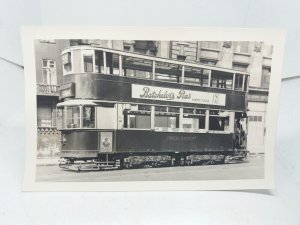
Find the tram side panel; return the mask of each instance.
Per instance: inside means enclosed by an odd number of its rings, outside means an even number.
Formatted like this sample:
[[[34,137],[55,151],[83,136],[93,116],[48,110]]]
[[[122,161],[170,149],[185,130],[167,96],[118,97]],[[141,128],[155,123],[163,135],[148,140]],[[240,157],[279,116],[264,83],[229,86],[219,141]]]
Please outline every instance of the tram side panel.
[[[69,131],[62,131],[62,140],[61,153],[61,157],[66,158],[75,158],[73,159],[82,158],[94,158],[96,157],[98,152],[99,152],[98,147],[98,132],[94,131],[93,131],[71,130]]]
[[[232,134],[223,134],[201,133],[193,133],[159,132],[151,131],[129,130],[118,130],[116,134],[116,140],[117,152],[166,152],[164,153],[171,152],[192,152],[202,153],[232,151]]]
[[[67,158],[96,158],[98,154],[117,153],[132,154],[136,153],[147,154],[184,152],[187,153],[212,153],[216,152],[226,154],[228,154],[233,151],[232,139],[233,135],[231,134],[224,134],[202,133],[197,134],[193,133],[183,133],[161,132],[150,131],[130,130],[106,131],[64,131],[63,135],[61,156]]]

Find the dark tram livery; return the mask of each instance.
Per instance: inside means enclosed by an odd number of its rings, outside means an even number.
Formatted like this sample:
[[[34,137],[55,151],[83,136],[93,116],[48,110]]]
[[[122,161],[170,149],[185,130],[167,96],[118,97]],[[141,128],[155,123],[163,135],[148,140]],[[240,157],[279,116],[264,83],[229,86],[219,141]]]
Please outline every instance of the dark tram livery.
[[[64,50],[62,54],[63,75],[63,84],[60,89],[60,102],[57,106],[58,128],[62,133],[61,159],[60,167],[75,170],[93,170],[113,168],[129,168],[145,166],[168,166],[223,163],[246,159],[247,154],[246,145],[246,136],[247,120],[246,115],[249,74],[227,69],[149,56],[127,52],[90,46],[76,46]]]

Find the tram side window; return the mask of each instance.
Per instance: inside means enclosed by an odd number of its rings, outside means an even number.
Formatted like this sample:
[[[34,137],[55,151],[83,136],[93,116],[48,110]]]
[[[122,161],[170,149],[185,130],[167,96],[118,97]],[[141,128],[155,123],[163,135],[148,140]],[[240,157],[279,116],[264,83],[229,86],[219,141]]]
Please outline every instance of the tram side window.
[[[233,75],[234,74],[225,72],[217,71],[212,71],[211,78],[211,87],[227,89],[232,89],[233,81]]]
[[[188,84],[192,84],[202,86],[208,86],[208,84],[209,70],[205,69],[192,67],[186,66],[185,65],[184,79],[184,83]]]
[[[119,63],[119,55],[117,54],[106,52],[106,62],[107,70],[107,74],[111,74],[118,75],[120,74]]]
[[[146,129],[150,129],[151,125],[151,119],[150,115],[133,115],[129,114],[128,117],[129,128],[133,128]]]
[[[91,106],[84,106],[83,109],[83,128],[95,128],[95,107]]]
[[[137,105],[133,107],[131,107],[131,110],[127,111],[126,109],[123,113],[124,117],[124,127],[127,128],[147,129],[150,129],[151,127],[151,106],[147,105]]]
[[[57,122],[56,126],[57,124],[57,129],[62,129],[64,126],[64,108],[57,108]]]
[[[243,74],[236,74],[235,77],[235,90],[242,90],[242,89],[243,83],[242,85],[243,81]]]
[[[192,129],[205,129],[205,111],[196,109],[196,111],[193,109],[183,109],[183,120],[182,122],[183,128]]]
[[[63,74],[66,74],[72,71],[71,55],[71,52],[68,52],[64,54],[63,53],[62,58],[63,70]]]
[[[182,66],[180,65],[163,62],[155,62],[155,80],[165,81],[170,82],[179,83],[181,82],[182,70]]]
[[[226,114],[222,115],[222,112],[218,111],[211,110],[210,112],[209,119],[209,130],[216,131],[228,131],[229,129],[229,116],[225,115]]]
[[[124,76],[133,77],[139,78],[150,79],[152,78],[153,62],[153,61],[145,59],[138,58],[126,56],[122,56],[122,62],[123,72]]]
[[[66,122],[67,128],[79,128],[80,126],[80,110],[79,106],[68,106],[67,109]]]
[[[104,51],[96,51],[95,54],[95,72],[98,73],[105,73],[104,68],[103,52]]]
[[[172,108],[168,111],[167,107],[163,106],[156,106],[155,109],[155,114],[154,125],[155,127],[166,128],[178,128],[179,126],[179,114],[177,113],[172,113],[170,112],[175,110]]]

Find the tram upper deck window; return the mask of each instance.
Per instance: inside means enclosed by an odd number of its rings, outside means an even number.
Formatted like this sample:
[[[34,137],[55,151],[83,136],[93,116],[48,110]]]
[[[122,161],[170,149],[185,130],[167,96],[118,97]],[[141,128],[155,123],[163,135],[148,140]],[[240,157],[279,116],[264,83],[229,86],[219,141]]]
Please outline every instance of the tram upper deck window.
[[[87,73],[91,73],[94,72],[94,59],[95,51],[93,50],[82,50],[83,66],[83,71]]]
[[[153,61],[145,59],[133,57],[126,56],[122,56],[122,62],[123,72],[124,76],[133,77],[139,78],[150,79],[152,78],[153,62]]]
[[[84,54],[83,57],[84,72],[93,72],[93,54]]]
[[[189,84],[204,86],[208,86],[209,70],[200,68],[185,66],[184,70],[184,83]]]
[[[120,75],[119,60],[119,56],[118,54],[106,52],[106,70],[107,68],[106,74],[109,74]]]
[[[67,109],[66,118],[66,122],[67,128],[80,128],[80,107],[78,106],[68,106]]]
[[[158,61],[156,62],[155,63],[155,80],[165,81],[170,82],[179,83],[181,82],[182,70],[182,66],[177,64],[173,64],[164,62],[160,62]]]
[[[66,52],[68,53],[63,54],[62,57],[63,73],[64,75],[69,73],[72,72],[71,54],[71,52]]]
[[[236,74],[235,77],[235,90],[242,90],[243,86],[243,76],[245,75],[241,74]]]
[[[229,129],[229,115],[228,113],[215,110],[210,110],[209,113],[209,130],[216,131],[228,131]]]
[[[244,75],[245,76],[244,81],[244,90],[242,91],[247,91],[248,81],[248,76]]]
[[[220,71],[215,71],[213,70],[211,74],[211,87],[227,89],[232,89],[233,81],[233,75],[234,74]]]
[[[83,128],[95,128],[95,107],[91,106],[83,106],[83,112],[82,110],[83,116]]]
[[[104,68],[104,62],[103,51],[95,51],[95,72],[98,73],[105,73]]]

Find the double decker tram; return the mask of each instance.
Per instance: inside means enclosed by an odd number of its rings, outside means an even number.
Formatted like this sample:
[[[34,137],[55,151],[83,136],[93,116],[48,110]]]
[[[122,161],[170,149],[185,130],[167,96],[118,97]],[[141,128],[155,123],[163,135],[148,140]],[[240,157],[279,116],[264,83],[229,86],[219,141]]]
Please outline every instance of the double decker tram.
[[[60,89],[60,98],[61,102],[57,104],[57,125],[62,134],[61,143],[61,158],[60,167],[72,170],[94,170],[124,168],[208,164],[226,163],[245,159],[247,155],[246,141],[247,133],[247,97],[249,74],[233,70],[161,58],[104,48],[89,46],[74,46],[62,51],[63,83]]]

